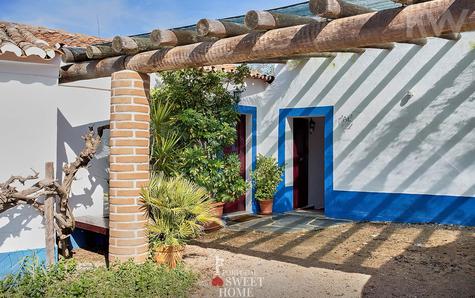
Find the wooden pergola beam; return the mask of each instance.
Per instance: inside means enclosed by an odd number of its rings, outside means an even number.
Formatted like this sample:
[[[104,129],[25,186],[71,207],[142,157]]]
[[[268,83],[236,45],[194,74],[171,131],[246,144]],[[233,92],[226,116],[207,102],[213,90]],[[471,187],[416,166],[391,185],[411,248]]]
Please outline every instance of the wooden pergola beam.
[[[459,33],[449,33],[445,34],[442,34],[436,37],[448,40],[451,40],[456,41],[460,39],[461,38],[461,34]]]
[[[373,44],[365,46],[365,48],[372,48],[379,49],[390,50],[394,48],[395,47],[395,43],[383,43],[379,44]]]
[[[326,18],[335,19],[363,14],[373,12],[373,10],[366,7],[361,6],[346,2],[343,0],[309,0],[309,8],[312,13],[321,17]]]
[[[93,59],[95,60],[119,55],[112,49],[113,48],[109,45],[91,45],[86,47],[86,55],[89,59]]]
[[[166,46],[168,47],[172,47],[191,44],[208,41],[216,40],[215,38],[199,36],[196,31],[188,30],[161,29],[156,29],[151,32],[150,37],[151,42],[157,46],[162,47]]]
[[[119,36],[115,36],[112,41],[112,48],[115,53],[122,54],[137,54],[135,53],[146,51],[158,49],[160,48],[160,46],[152,42],[149,37],[137,37]]]
[[[86,49],[81,47],[61,47],[60,50],[63,54],[61,56],[63,62],[66,63],[70,63],[86,61],[89,59],[86,54]]]
[[[326,23],[314,23],[278,29],[265,32],[253,32],[243,35],[223,39],[212,42],[205,42],[166,49],[145,52],[124,58],[122,68],[147,73],[192,67],[270,59],[308,53],[337,51],[341,49],[364,47],[369,45],[392,42],[399,42],[437,36],[443,34],[475,30],[475,1],[461,0],[434,0],[429,3],[424,3],[339,19]],[[117,70],[115,64],[120,61],[116,58],[103,59],[100,63],[84,62],[70,66],[68,70],[61,70],[62,82],[72,81],[104,76],[108,76]],[[443,20],[448,13],[458,22],[458,27]],[[414,26],[414,20],[418,20],[416,29],[409,31],[410,26]]]
[[[419,39],[403,40],[398,42],[400,43],[413,44],[415,45],[422,46],[426,45],[428,41],[427,38],[417,38]]]
[[[245,26],[251,30],[269,30],[312,23],[318,21],[310,17],[305,17],[296,15],[282,14],[265,11],[252,10],[246,13],[245,20]]]
[[[432,0],[392,0],[393,2],[405,5],[410,5],[417,4],[430,1]]]
[[[245,26],[241,24],[225,21],[216,20],[208,19],[202,19],[197,22],[197,30],[198,36],[205,37],[203,36],[222,38],[236,36],[248,33],[250,30]]]

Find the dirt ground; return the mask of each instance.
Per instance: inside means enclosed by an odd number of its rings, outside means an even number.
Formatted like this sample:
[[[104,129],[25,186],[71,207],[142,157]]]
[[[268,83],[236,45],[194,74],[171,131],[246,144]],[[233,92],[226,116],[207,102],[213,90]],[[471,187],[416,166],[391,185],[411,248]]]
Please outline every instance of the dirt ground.
[[[274,233],[250,231],[233,232],[225,229],[208,235],[187,247],[184,258],[186,263],[202,275],[194,295],[198,297],[236,297],[240,296],[265,297],[321,297],[332,296],[357,297],[361,296],[376,297],[404,296],[409,297],[475,297],[475,228],[459,228],[450,226],[364,223],[347,223],[317,231],[293,233]],[[223,287],[212,286],[212,279],[218,275],[224,283]],[[215,279],[215,284],[219,284],[219,280]]]

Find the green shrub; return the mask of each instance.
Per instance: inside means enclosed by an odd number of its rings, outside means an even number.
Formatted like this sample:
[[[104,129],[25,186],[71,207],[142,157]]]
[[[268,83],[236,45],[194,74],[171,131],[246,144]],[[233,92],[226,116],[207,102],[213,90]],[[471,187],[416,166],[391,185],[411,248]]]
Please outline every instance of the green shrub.
[[[175,177],[165,178],[163,174],[155,175],[153,173],[148,187],[142,189],[141,196],[150,218],[149,233],[151,248],[163,246],[179,246],[184,244],[191,239],[198,237],[201,233],[203,224],[216,220],[213,215],[211,202],[207,190],[191,182],[180,176]]]
[[[218,71],[207,72],[201,69],[187,69],[161,72],[161,85],[152,91],[151,113],[152,133],[152,156],[151,160],[154,173],[162,172],[167,176],[181,175],[193,182],[207,189],[214,201],[221,202],[228,202],[236,200],[244,194],[248,186],[245,180],[239,175],[240,163],[236,154],[224,155],[225,148],[234,144],[237,136],[236,127],[239,117],[236,107],[239,101],[238,94],[244,90],[244,79],[249,73],[249,68],[245,66],[238,66],[235,72],[229,73]]]
[[[86,270],[78,270],[74,260],[61,261],[47,270],[42,266],[31,265],[31,259],[17,275],[11,275],[0,281],[0,297],[84,297],[186,297],[196,280],[196,275],[180,266],[175,269],[171,270],[163,266],[158,266],[150,261],[143,264],[136,264],[132,262],[128,262],[121,264],[115,264],[108,268],[102,267]]]
[[[267,200],[272,199],[276,191],[277,187],[282,180],[282,175],[284,170],[284,166],[279,166],[275,158],[271,157],[267,157],[263,155],[259,154],[257,158],[256,167],[255,171],[252,174],[252,178],[254,186],[256,190],[255,195],[256,200]]]

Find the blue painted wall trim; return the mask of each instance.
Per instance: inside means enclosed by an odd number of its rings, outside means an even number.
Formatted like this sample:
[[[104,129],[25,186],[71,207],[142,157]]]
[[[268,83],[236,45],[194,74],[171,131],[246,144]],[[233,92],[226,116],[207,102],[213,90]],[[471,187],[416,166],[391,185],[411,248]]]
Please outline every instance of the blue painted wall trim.
[[[252,161],[251,168],[253,172],[256,167],[257,153],[257,107],[253,106],[238,105],[238,113],[252,116],[251,117],[251,132],[252,142],[251,147]],[[257,214],[258,208],[258,204],[255,198],[255,190],[253,186],[251,192],[252,208],[252,212]]]
[[[362,221],[384,221],[410,223],[436,223],[475,226],[475,197],[438,195],[389,193],[337,190],[333,190],[333,107],[310,107],[306,108],[284,108],[279,110],[278,145],[278,161],[281,166],[285,163],[285,125],[288,117],[325,117],[325,191],[324,195],[325,205],[325,215],[334,218]],[[274,203],[274,211],[278,213],[293,210],[293,186],[286,186],[283,181],[278,188]],[[285,172],[283,178],[285,182]]]
[[[46,262],[46,248],[35,249],[9,252],[0,253],[0,279],[5,277],[6,275],[11,274],[17,273],[20,268],[20,266],[26,257],[36,256],[40,262]]]
[[[475,226],[475,197],[470,197],[439,195],[386,193],[353,191],[346,191],[334,190],[332,196],[325,214],[330,217],[348,219],[362,221],[384,221],[408,223],[428,223],[451,224],[469,226]]]

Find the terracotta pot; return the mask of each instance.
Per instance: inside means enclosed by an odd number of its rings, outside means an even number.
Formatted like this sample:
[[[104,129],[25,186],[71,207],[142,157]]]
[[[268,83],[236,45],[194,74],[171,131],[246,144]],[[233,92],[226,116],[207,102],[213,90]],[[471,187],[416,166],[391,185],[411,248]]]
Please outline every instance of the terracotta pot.
[[[162,265],[166,265],[171,268],[175,268],[178,262],[180,262],[182,259],[184,248],[184,246],[164,246],[160,247],[155,248],[155,262],[158,264]]]
[[[212,204],[213,208],[213,212],[216,218],[221,219],[223,214],[224,204],[225,203],[220,202],[216,202]],[[222,225],[215,222],[211,222],[204,225],[204,230],[205,232],[209,232],[217,230],[222,228]]]
[[[260,214],[264,215],[268,215],[272,214],[273,200],[274,199],[271,199],[267,200],[262,200],[258,201],[260,206]]]

